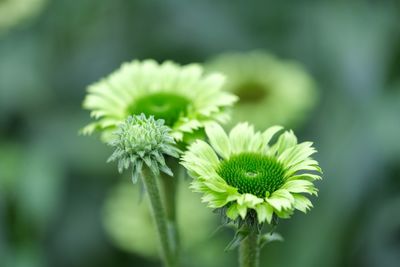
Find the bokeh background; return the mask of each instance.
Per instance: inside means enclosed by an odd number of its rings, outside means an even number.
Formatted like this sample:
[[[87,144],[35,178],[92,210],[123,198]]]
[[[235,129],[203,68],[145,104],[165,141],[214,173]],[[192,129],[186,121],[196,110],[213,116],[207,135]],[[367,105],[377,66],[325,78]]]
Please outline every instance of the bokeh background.
[[[400,5],[397,1],[256,1],[203,1],[53,0],[2,0],[0,4],[0,127],[0,267],[20,267],[161,266],[156,259],[142,253],[133,253],[115,244],[104,229],[104,202],[112,188],[128,177],[117,174],[115,165],[104,163],[112,151],[95,137],[79,137],[77,131],[89,121],[89,113],[80,109],[86,86],[113,71],[123,62],[133,59],[153,58],[159,61],[170,59],[180,63],[201,62],[222,52],[263,49],[280,57],[300,61],[315,79],[319,95],[318,103],[305,122],[295,129],[301,140],[313,140],[319,152],[316,157],[324,170],[324,180],[318,184],[321,196],[314,200],[315,208],[307,215],[298,213],[290,220],[282,221],[277,229],[285,238],[285,242],[269,244],[262,252],[263,266],[276,267],[350,266],[383,267],[400,266]],[[185,260],[184,266],[236,266],[236,252],[222,252],[232,236],[232,231],[224,230],[212,235],[212,226],[210,236],[196,244],[187,255],[197,255]],[[17,2],[24,15],[19,16],[17,9],[10,10],[2,3]],[[195,233],[203,226],[192,222]]]

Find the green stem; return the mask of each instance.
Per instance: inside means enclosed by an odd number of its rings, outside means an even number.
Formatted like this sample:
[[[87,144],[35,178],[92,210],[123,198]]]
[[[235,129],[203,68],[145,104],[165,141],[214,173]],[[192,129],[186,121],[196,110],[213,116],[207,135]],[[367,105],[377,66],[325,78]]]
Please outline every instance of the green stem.
[[[177,224],[176,217],[176,199],[175,195],[177,190],[176,185],[177,182],[174,177],[170,177],[166,175],[162,175],[161,180],[163,189],[165,212],[166,210],[166,216],[168,225],[168,229],[170,234],[173,252],[175,253],[175,257],[178,258],[179,256],[179,241]]]
[[[258,231],[254,230],[250,230],[249,235],[243,240],[241,242],[239,250],[239,261],[240,267],[258,267],[259,265],[259,255],[260,251],[259,240],[259,235]]]
[[[163,204],[162,206],[161,198],[158,185],[157,180],[153,173],[147,168],[143,168],[142,173],[142,179],[150,200],[151,208],[159,236],[165,267],[176,267],[177,265],[176,259],[173,247],[173,238],[169,229],[168,224],[166,213]]]
[[[161,174],[162,178],[161,180],[162,182],[164,193],[165,209],[166,207],[167,218],[172,221],[176,221],[176,200],[177,192],[178,178],[180,170],[180,167],[176,159],[171,159],[167,158],[167,164],[171,169],[174,174],[173,178],[163,173]]]
[[[169,229],[172,237],[173,247],[176,259],[179,259],[180,243],[179,233],[178,229],[177,220],[176,201],[177,197],[177,187],[179,180],[179,176],[181,169],[178,161],[174,158],[166,158],[167,164],[172,170],[174,174],[173,177],[163,174],[161,179],[163,188],[164,201],[166,210],[166,214],[168,221]]]
[[[166,175],[162,175],[161,179],[163,191],[164,191],[164,200],[167,218],[171,221],[176,221],[176,203],[177,185],[178,181],[176,181],[176,177],[170,177]]]

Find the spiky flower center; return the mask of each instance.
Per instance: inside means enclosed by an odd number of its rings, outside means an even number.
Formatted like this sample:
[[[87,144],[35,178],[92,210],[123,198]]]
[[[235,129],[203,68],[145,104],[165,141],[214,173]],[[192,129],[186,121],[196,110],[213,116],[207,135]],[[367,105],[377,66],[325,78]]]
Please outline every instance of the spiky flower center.
[[[272,193],[281,187],[284,183],[284,176],[285,170],[282,164],[274,158],[255,153],[240,153],[229,158],[221,163],[218,170],[218,174],[230,185],[237,188],[239,193],[249,193],[262,198],[265,197],[267,192]]]
[[[142,97],[136,100],[133,104],[128,107],[128,113],[132,114],[139,114],[143,113],[147,116],[153,115],[157,119],[163,119],[165,122],[165,124],[171,127],[179,120],[180,116],[183,116],[187,114],[188,108],[190,101],[186,98],[182,96],[176,94],[164,92],[160,92],[147,95]]]
[[[162,121],[157,121],[152,118],[146,118],[143,114],[135,117],[130,117],[124,122],[126,123],[121,124],[119,129],[115,134],[119,137],[114,140],[114,144],[125,152],[126,155],[131,155],[139,152],[144,153],[148,153],[156,149],[165,142],[169,142],[171,138],[167,135],[168,131],[167,127],[163,125]]]
[[[265,86],[261,85],[260,83],[254,82],[245,82],[237,87],[235,91],[235,93],[239,98],[240,103],[256,103],[261,101],[267,96],[267,92]]]
[[[144,164],[156,175],[161,171],[172,176],[172,173],[166,164],[164,157],[166,155],[177,158],[179,157],[179,151],[175,146],[176,144],[172,136],[169,134],[170,128],[164,125],[164,120],[155,120],[153,116],[147,117],[143,114],[135,116],[130,116],[122,123],[118,127],[114,134],[115,138],[109,144],[115,148],[115,150],[108,160],[109,162],[117,160],[119,173],[132,166],[132,180],[135,184],[140,174]]]

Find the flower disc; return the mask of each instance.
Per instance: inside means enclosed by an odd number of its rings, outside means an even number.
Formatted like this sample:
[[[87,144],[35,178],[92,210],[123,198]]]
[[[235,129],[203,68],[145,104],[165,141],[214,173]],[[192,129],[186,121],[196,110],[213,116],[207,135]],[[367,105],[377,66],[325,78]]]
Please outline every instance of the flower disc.
[[[133,114],[139,114],[143,113],[147,116],[153,115],[157,119],[163,119],[165,122],[165,124],[171,127],[176,123],[181,115],[185,116],[187,112],[190,101],[186,98],[182,96],[172,93],[158,92],[150,95],[146,95],[135,101],[134,104],[128,107],[128,113]]]
[[[239,104],[253,104],[264,101],[264,98],[268,96],[268,92],[267,88],[263,85],[259,83],[250,81],[239,85],[235,90],[234,92],[239,98]]]
[[[265,197],[267,192],[272,193],[281,187],[284,183],[284,166],[274,158],[254,153],[240,153],[242,154],[235,155],[221,163],[219,167],[218,174],[231,186],[238,188],[238,192],[242,194],[249,193],[262,198]]]

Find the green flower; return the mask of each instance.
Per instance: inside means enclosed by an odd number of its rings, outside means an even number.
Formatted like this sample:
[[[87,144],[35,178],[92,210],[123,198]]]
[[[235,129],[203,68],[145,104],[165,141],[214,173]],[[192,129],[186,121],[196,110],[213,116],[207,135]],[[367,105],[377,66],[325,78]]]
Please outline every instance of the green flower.
[[[135,183],[142,171],[143,163],[156,175],[161,171],[171,176],[174,175],[165,162],[164,155],[168,155],[177,158],[179,150],[176,148],[174,140],[170,134],[170,128],[164,125],[164,120],[155,120],[153,116],[147,117],[143,114],[136,116],[129,116],[124,123],[120,123],[118,130],[114,132],[115,139],[110,142],[111,146],[115,147],[115,151],[107,161],[118,161],[118,167],[119,173],[132,166],[132,181]]]
[[[227,81],[223,88],[239,96],[239,101],[235,106],[232,116],[232,125],[237,122],[244,121],[248,121],[255,125],[257,129],[263,129],[272,125],[279,124],[286,126],[295,126],[302,121],[307,113],[314,105],[316,101],[316,92],[313,80],[299,63],[288,61],[284,61],[264,52],[256,51],[245,53],[229,53],[221,55],[210,61],[206,65],[208,70],[221,72],[227,76]]]
[[[241,123],[234,127],[227,136],[221,126],[215,123],[206,125],[206,132],[211,146],[205,142],[200,140],[192,144],[182,157],[182,163],[194,179],[191,185],[192,190],[205,194],[201,200],[207,203],[210,208],[226,208],[226,216],[235,221],[239,216],[243,219],[255,213],[260,224],[266,221],[270,224],[274,214],[281,218],[289,218],[293,213],[295,209],[305,212],[313,206],[304,193],[317,195],[317,191],[312,182],[322,178],[313,172],[321,173],[318,162],[309,157],[316,152],[311,142],[297,143],[297,139],[291,130],[281,133],[275,144],[269,144],[272,139],[283,127],[273,126],[262,132],[255,132],[253,126],[246,123]]]
[[[36,16],[43,8],[48,0],[0,0],[0,34],[27,20],[32,17]]]
[[[85,134],[90,134],[96,130],[101,132],[103,140],[108,141],[111,133],[116,126],[128,116],[143,113],[148,116],[153,114],[156,119],[163,119],[172,130],[171,135],[178,141],[182,141],[186,135],[190,135],[203,127],[206,122],[215,121],[223,123],[228,120],[227,108],[233,105],[237,98],[232,94],[221,91],[225,76],[218,74],[203,75],[202,67],[196,64],[181,66],[169,61],[159,64],[152,60],[138,61],[136,60],[130,63],[123,64],[121,68],[106,78],[88,87],[88,94],[84,100],[83,107],[91,111],[91,115],[96,120],[81,131]]]

